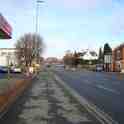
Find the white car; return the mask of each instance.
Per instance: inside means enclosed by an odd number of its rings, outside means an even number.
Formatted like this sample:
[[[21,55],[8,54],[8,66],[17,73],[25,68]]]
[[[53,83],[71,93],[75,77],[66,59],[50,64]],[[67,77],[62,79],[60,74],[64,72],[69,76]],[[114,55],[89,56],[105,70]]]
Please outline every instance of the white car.
[[[11,70],[15,73],[21,73],[21,68],[16,67]]]
[[[103,65],[98,64],[97,66],[96,64],[96,71],[98,72],[102,72],[103,70]]]

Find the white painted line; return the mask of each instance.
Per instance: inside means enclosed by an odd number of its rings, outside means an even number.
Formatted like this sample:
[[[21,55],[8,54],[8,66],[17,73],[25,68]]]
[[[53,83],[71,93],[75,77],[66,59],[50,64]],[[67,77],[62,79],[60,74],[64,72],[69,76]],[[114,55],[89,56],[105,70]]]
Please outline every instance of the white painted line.
[[[115,94],[120,95],[120,92],[117,91],[113,89],[107,88],[101,85],[97,85],[96,87],[107,91]]]
[[[100,122],[102,123],[100,124],[118,124],[118,122],[117,122],[111,118],[108,114],[98,108],[97,106],[90,102],[82,96],[81,96],[73,89],[62,80],[61,80],[59,76],[58,76],[54,73],[55,80],[62,84],[64,87],[65,88],[69,91],[70,91],[70,92],[80,103],[82,105],[95,117],[96,117],[96,119]]]

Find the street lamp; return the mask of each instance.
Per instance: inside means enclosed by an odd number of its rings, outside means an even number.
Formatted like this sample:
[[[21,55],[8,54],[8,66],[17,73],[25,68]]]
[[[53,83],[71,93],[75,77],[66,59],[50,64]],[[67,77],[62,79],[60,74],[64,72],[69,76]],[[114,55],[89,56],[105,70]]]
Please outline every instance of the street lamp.
[[[38,19],[39,13],[38,15],[39,9],[39,5],[45,2],[41,0],[37,0],[36,3],[36,35],[38,32]]]
[[[42,0],[37,0],[36,3],[36,30],[35,34],[36,32],[35,40],[36,44],[34,45],[36,46],[34,52],[36,59],[36,61],[38,61],[37,52],[36,48],[37,50],[37,37],[39,24],[38,22],[39,12],[39,6],[45,2]]]

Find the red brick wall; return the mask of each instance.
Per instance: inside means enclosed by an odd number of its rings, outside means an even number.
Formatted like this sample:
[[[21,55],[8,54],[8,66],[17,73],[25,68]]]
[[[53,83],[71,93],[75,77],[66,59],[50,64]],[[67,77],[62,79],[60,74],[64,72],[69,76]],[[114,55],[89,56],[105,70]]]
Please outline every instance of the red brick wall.
[[[124,61],[124,46],[122,49],[122,58]]]
[[[121,46],[115,49],[112,54],[113,54],[113,60],[112,67],[112,71],[117,71],[117,66],[116,68],[117,64],[116,66],[116,61],[120,60],[123,61],[122,64],[122,68],[124,68],[124,45],[122,46]],[[119,49],[120,51],[120,57],[118,57],[117,52]]]
[[[111,67],[111,71],[115,71],[115,49],[112,53],[112,62]]]

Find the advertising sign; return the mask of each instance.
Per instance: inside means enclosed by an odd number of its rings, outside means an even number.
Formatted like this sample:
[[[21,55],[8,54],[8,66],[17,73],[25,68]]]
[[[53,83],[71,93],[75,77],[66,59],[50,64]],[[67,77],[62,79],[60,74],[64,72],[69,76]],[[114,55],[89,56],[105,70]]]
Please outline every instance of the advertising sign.
[[[106,63],[111,64],[112,62],[112,55],[104,55],[104,63],[105,63],[108,64]]]
[[[10,25],[9,24],[2,15],[1,13],[0,16],[0,39],[10,39],[12,34],[12,29]]]

